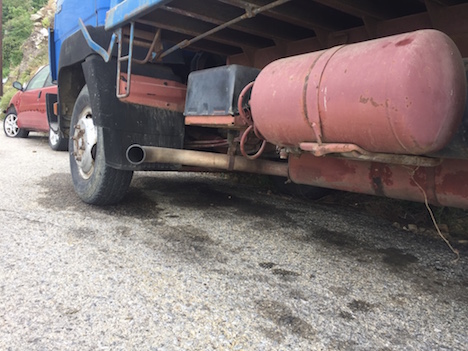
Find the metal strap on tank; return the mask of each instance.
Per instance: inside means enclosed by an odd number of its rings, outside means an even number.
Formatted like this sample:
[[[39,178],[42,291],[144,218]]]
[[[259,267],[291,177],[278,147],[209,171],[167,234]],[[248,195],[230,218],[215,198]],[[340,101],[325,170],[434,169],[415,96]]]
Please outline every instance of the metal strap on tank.
[[[318,108],[317,113],[309,117],[307,102],[308,101],[307,96],[309,93],[308,89],[309,87],[309,79],[316,64],[321,58],[325,56],[326,62],[320,75],[319,81],[317,83],[316,90],[316,94],[317,106],[319,106],[319,101],[321,85],[324,71],[329,62],[334,55],[341,49],[346,45],[342,45],[324,51],[315,59],[308,71],[304,84],[303,96],[304,106],[304,112],[305,116],[312,128],[314,132],[317,142],[320,146],[324,142],[323,139],[321,113],[320,108]],[[328,58],[326,57],[328,54]]]

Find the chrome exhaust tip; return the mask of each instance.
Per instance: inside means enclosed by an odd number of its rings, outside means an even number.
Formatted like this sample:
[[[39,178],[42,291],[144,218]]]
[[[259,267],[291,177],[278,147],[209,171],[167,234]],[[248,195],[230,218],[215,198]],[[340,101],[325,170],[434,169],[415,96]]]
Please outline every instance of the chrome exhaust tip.
[[[146,152],[142,146],[137,144],[132,144],[134,145],[129,146],[126,151],[126,157],[127,159],[131,164],[138,165],[144,162],[146,158]]]

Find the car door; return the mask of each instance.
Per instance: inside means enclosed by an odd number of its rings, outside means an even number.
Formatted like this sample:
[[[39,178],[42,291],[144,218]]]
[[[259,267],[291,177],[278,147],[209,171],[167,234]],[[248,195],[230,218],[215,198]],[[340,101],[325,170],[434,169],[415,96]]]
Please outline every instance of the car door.
[[[18,126],[25,129],[44,130],[44,121],[47,122],[47,117],[45,111],[41,114],[41,110],[45,110],[45,94],[43,90],[47,79],[49,75],[49,67],[44,65],[28,83],[23,92],[18,105],[16,106],[18,118]],[[45,127],[45,131],[49,130]],[[41,102],[43,106],[41,109]]]
[[[57,85],[53,84],[52,80],[50,72],[46,80],[43,88],[41,89],[41,93],[38,94],[37,109],[36,108],[37,113],[37,117],[35,121],[38,129],[44,131],[49,131],[49,125],[47,115],[46,94],[57,94]]]

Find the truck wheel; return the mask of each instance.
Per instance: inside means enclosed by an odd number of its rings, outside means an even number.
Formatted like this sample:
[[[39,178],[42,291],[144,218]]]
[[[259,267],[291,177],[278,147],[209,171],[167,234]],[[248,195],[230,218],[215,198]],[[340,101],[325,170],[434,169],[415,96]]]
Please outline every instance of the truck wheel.
[[[67,150],[68,146],[68,139],[64,138],[61,132],[56,132],[51,129],[49,131],[49,145],[53,151],[63,151]]]
[[[93,121],[89,93],[86,84],[81,91],[77,99],[74,107],[71,121],[69,147],[70,166],[74,188],[79,197],[86,203],[96,205],[108,205],[117,203],[123,198],[130,184],[134,172],[115,169],[106,165],[103,138],[103,132],[102,127],[95,126]]]
[[[6,112],[6,116],[3,122],[3,126],[5,135],[9,137],[15,138],[16,137],[20,138],[24,138],[28,137],[29,133],[29,131],[24,129],[19,128],[17,124],[17,119],[18,119],[16,111],[14,107],[10,107]]]

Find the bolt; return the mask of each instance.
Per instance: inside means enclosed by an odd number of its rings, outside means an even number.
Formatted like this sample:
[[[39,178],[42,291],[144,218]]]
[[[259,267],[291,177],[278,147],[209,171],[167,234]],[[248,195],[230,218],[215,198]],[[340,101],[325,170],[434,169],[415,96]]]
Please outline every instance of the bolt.
[[[284,148],[280,150],[280,159],[287,159],[288,157],[288,151],[287,153],[286,148],[285,150]]]

